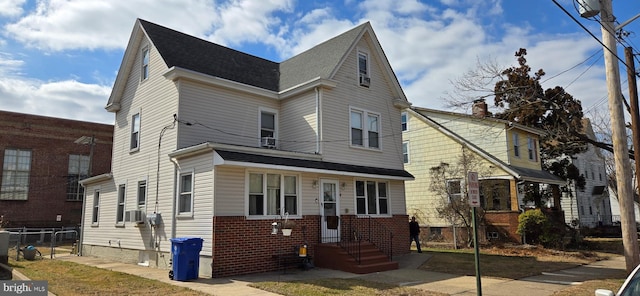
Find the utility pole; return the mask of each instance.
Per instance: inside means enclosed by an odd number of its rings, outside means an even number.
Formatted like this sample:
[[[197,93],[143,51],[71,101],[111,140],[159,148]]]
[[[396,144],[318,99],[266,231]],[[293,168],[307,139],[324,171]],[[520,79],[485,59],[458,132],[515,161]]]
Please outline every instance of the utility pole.
[[[637,85],[636,81],[637,77],[635,67],[635,63],[633,55],[633,49],[630,47],[625,47],[625,59],[627,66],[627,73],[630,103],[631,123],[632,136],[635,164],[635,172],[636,188],[640,189],[640,133],[640,113],[638,103],[638,98]],[[635,189],[632,191],[635,193]],[[635,199],[635,194],[634,195],[634,201]]]
[[[631,183],[631,170],[628,152],[627,138],[622,101],[619,67],[617,57],[617,46],[615,38],[614,16],[612,6],[612,0],[601,0],[601,28],[603,43],[605,47],[604,52],[608,97],[615,165],[621,220],[621,227],[627,275],[640,263],[634,209],[633,195]]]

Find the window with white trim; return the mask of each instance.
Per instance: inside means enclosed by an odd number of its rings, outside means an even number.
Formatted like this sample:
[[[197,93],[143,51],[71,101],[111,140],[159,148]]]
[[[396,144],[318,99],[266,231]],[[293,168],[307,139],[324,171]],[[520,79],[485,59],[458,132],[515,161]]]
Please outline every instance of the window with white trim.
[[[100,197],[100,191],[95,189],[93,197],[92,217],[92,224],[98,224],[99,215]]]
[[[519,136],[517,133],[513,133],[512,136],[513,140],[513,144],[514,154],[516,157],[520,157],[520,149]]]
[[[284,216],[286,212],[290,215],[298,215],[299,199],[299,195],[298,176],[281,174],[253,172],[249,173],[248,182],[249,193],[248,200],[248,216]]]
[[[537,143],[535,139],[530,137],[527,138],[528,146],[528,159],[533,161],[537,161]]]
[[[403,131],[407,131],[408,129],[408,113],[406,112],[402,112],[401,115],[401,130]]]
[[[83,179],[87,177],[89,173],[89,156],[83,155],[75,155],[71,154],[73,155],[69,155],[69,159],[67,181],[67,201],[82,201],[84,194],[84,187],[79,184],[79,180]]]
[[[149,49],[148,47],[143,49],[142,53],[141,70],[141,80],[146,80],[149,76],[149,67],[150,59],[149,55],[150,55]]]
[[[355,185],[356,189],[356,213],[359,215],[384,215],[389,214],[388,187],[386,182],[367,181],[361,180],[357,180]]]
[[[0,189],[0,200],[27,200],[28,196],[31,159],[32,154],[30,150],[12,149],[6,149],[4,155],[2,178],[2,183]]]
[[[137,150],[139,149],[140,141],[140,115],[141,114],[137,113],[131,116],[131,130],[130,145],[130,149],[133,150]]]
[[[259,123],[260,121],[260,138],[262,146],[268,145],[270,146],[271,144],[275,145],[275,141],[271,142],[264,142],[266,138],[277,138],[277,110],[271,110],[261,109],[259,115],[260,113]]]
[[[364,52],[360,51],[358,53],[358,66],[359,74],[362,75],[367,76],[369,75],[368,66],[368,54]]]
[[[124,222],[125,213],[124,215],[125,208],[126,194],[126,185],[124,184],[120,184],[118,188],[117,210],[116,211],[116,223],[119,224],[125,223]]]
[[[379,149],[380,147],[380,115],[372,112],[352,108],[350,111],[351,143],[352,146],[362,146],[360,147]]]
[[[137,199],[137,205],[139,209],[144,209],[145,205],[146,205],[147,191],[147,184],[146,180],[143,180],[138,182]]]
[[[178,203],[177,214],[180,215],[185,215],[189,214],[193,212],[193,172],[180,174],[179,181],[179,189],[178,197],[177,205]]]
[[[402,143],[403,155],[403,163],[407,164],[408,162],[409,164],[409,141],[405,141]]]
[[[461,199],[463,194],[462,187],[462,179],[448,179],[447,181],[446,179],[447,189],[447,193],[449,198],[449,202],[450,202],[455,199],[455,200],[459,200]]]

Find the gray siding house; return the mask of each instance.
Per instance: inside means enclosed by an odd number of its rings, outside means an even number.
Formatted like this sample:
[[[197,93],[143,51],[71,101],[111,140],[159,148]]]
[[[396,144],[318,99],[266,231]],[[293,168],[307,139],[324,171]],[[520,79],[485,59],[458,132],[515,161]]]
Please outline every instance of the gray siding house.
[[[82,180],[86,194],[83,223],[82,255],[103,257],[160,268],[170,268],[172,238],[196,237],[204,239],[199,255],[199,274],[206,278],[282,269],[282,259],[306,245],[317,266],[371,272],[375,263],[361,260],[351,267],[341,266],[347,259],[331,253],[333,248],[348,252],[353,244],[366,245],[385,255],[386,269],[394,268],[393,256],[409,252],[404,182],[414,178],[403,169],[400,111],[409,104],[369,23],[364,23],[283,62],[274,62],[218,45],[138,18],[135,23],[106,109],[115,115],[112,167],[110,173]],[[285,221],[294,223],[291,237],[280,234]]]

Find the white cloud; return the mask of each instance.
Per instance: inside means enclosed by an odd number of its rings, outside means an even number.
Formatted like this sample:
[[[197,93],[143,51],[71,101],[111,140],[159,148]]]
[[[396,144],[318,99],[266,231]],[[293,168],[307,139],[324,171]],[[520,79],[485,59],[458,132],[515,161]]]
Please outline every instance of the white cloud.
[[[26,1],[27,0],[0,0],[0,16],[8,16],[10,17],[17,16],[23,13],[23,11],[22,7]]]

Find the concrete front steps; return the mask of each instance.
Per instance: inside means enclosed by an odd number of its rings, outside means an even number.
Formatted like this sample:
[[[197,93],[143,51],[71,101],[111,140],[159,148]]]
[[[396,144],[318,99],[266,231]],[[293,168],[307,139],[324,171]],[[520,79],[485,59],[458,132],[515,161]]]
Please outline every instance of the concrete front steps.
[[[365,274],[391,270],[395,270],[399,268],[398,262],[392,261],[374,245],[368,242],[362,242],[360,247],[361,253],[361,261],[359,265],[356,261],[355,258],[348,254],[345,250],[335,243],[325,244],[320,244],[316,246],[314,261],[315,266],[323,268],[333,269],[358,274]],[[355,244],[351,247],[357,248]]]

